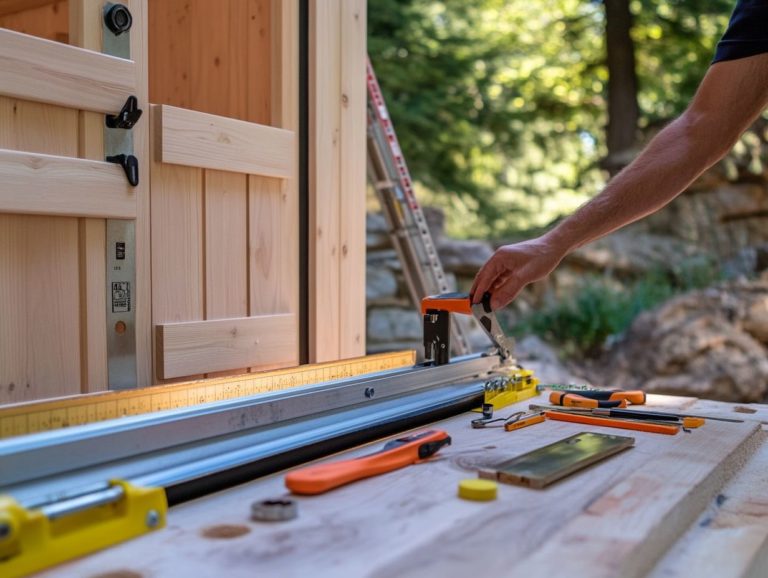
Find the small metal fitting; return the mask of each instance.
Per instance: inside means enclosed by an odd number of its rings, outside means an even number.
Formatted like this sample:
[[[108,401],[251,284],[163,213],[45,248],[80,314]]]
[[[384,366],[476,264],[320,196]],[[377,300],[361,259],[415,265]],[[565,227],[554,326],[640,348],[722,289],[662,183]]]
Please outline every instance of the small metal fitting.
[[[253,502],[251,506],[251,519],[255,521],[285,521],[293,519],[297,517],[298,513],[297,503],[291,498],[276,498]]]
[[[375,389],[372,387],[366,387],[364,394],[366,398],[371,399],[374,397],[375,393]]]
[[[153,509],[148,511],[145,520],[146,525],[150,528],[154,528],[158,526],[160,522],[160,514],[155,510]]]

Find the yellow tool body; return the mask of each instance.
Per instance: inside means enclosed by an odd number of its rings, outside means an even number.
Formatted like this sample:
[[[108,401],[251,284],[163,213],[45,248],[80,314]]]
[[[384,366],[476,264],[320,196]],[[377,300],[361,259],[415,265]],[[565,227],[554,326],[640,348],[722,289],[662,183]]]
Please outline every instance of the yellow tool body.
[[[533,371],[518,367],[511,370],[507,375],[490,380],[486,384],[484,396],[484,404],[492,404],[494,411],[524,400],[529,399],[538,395],[537,385],[539,381],[534,375]],[[481,409],[475,409],[476,412],[481,412]]]
[[[6,578],[21,577],[164,527],[167,513],[167,502],[165,492],[162,488],[140,488],[120,480],[113,480],[110,486],[123,490],[115,500],[51,519],[40,509],[26,509],[9,496],[0,496],[0,527],[6,535],[0,540],[0,575]]]

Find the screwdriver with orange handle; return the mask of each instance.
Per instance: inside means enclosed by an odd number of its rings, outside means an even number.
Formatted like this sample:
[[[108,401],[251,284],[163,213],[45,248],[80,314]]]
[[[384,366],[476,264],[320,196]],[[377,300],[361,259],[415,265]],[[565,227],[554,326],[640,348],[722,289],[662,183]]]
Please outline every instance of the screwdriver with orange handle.
[[[627,399],[617,399],[601,400],[589,398],[581,393],[570,393],[563,391],[550,392],[549,400],[551,404],[569,407],[586,408],[590,409],[597,408],[623,408],[627,407]]]
[[[422,461],[434,455],[443,447],[451,444],[451,438],[446,432],[438,430],[427,430],[387,442],[380,451],[356,458],[301,468],[286,475],[285,482],[287,488],[293,493],[310,495],[319,494],[352,482],[388,472]]]

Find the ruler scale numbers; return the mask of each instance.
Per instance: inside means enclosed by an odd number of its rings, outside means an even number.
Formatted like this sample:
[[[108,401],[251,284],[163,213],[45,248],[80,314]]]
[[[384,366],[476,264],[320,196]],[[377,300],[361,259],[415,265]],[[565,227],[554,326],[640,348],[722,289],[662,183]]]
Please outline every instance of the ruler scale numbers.
[[[136,390],[113,391],[54,399],[19,403],[0,407],[0,439],[33,433],[47,431],[123,417],[181,408],[202,404],[239,398],[264,393],[281,391],[296,387],[411,366],[415,363],[415,351],[400,351],[379,354],[335,362],[316,364],[286,369],[150,387]]]

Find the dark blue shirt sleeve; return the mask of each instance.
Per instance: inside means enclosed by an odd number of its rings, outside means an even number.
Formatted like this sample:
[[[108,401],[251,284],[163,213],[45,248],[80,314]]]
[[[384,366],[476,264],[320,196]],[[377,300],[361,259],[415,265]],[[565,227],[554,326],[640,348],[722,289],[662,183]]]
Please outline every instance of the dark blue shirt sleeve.
[[[737,4],[731,17],[728,28],[717,46],[713,63],[730,60],[734,60],[768,52],[768,0],[738,0]]]

